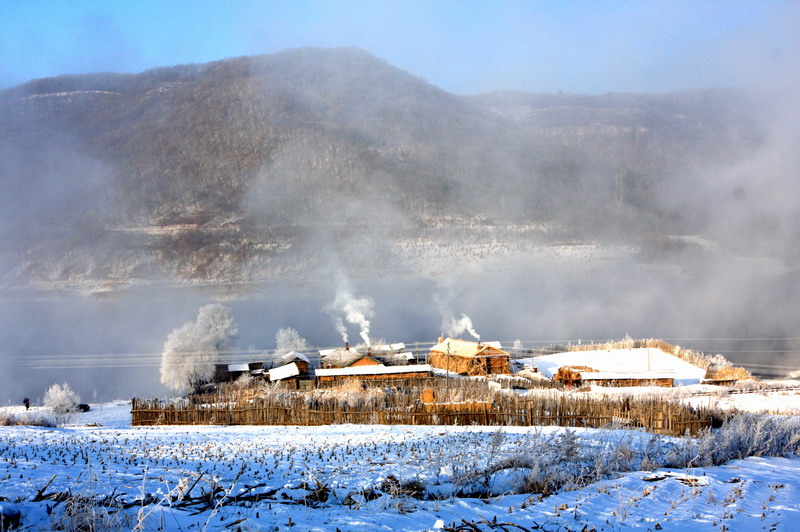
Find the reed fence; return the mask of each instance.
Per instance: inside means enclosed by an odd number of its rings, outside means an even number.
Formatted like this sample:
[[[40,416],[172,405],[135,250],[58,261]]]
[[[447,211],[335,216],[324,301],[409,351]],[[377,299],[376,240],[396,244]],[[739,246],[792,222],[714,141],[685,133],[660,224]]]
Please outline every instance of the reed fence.
[[[612,426],[638,428],[660,434],[678,436],[687,433],[694,435],[711,426],[714,416],[712,411],[688,406],[673,401],[651,398],[594,399],[557,393],[524,397],[499,393],[489,393],[479,400],[448,401],[454,395],[451,390],[436,390],[435,395],[440,402],[424,403],[416,390],[405,393],[385,393],[381,390],[366,391],[329,396],[325,393],[271,392],[262,395],[238,396],[231,394],[167,400],[133,398],[131,404],[132,425],[301,425],[305,426],[339,424],[474,425],[591,427],[599,428]]]

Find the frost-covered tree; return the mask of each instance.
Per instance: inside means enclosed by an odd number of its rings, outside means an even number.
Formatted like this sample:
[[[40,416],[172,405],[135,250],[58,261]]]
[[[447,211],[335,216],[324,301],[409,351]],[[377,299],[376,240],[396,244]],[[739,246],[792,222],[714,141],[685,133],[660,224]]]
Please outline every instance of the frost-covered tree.
[[[176,393],[185,393],[203,383],[210,381],[214,374],[214,364],[220,360],[220,355],[233,347],[237,332],[230,309],[222,304],[211,304],[200,308],[196,322],[189,322],[171,332],[165,342],[160,369],[161,382]]]
[[[310,348],[308,343],[294,328],[286,327],[278,330],[276,336],[276,354],[281,355],[294,351],[300,352],[309,350]]]
[[[207,337],[213,348],[219,353],[223,352],[232,348],[238,332],[234,325],[231,309],[221,304],[210,304],[200,308],[198,313],[197,324]]]
[[[45,407],[49,409],[57,416],[63,416],[77,412],[80,401],[79,395],[71,389],[66,382],[62,385],[58,384],[54,384],[49,387],[44,396],[43,402]]]

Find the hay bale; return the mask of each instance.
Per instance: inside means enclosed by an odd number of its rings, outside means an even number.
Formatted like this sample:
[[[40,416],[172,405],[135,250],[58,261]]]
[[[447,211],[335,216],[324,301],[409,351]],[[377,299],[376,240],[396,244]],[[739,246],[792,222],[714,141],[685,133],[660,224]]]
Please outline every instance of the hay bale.
[[[582,381],[581,372],[599,372],[595,369],[587,366],[574,365],[576,366],[563,366],[559,368],[554,377],[554,380],[566,383],[570,382],[577,383]]]
[[[755,380],[755,378],[749,371],[742,367],[726,366],[728,367],[714,368],[709,368],[706,375],[706,380],[723,381],[732,381]]]

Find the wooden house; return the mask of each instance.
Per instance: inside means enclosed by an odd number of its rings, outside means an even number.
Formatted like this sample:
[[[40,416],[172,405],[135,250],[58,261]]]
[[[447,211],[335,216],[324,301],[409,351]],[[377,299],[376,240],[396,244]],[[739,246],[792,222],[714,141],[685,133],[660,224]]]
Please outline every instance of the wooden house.
[[[509,353],[501,349],[499,342],[474,342],[448,338],[443,340],[440,338],[438,344],[432,347],[429,356],[429,362],[431,366],[454,373],[472,376],[482,376],[494,374],[511,374]]]

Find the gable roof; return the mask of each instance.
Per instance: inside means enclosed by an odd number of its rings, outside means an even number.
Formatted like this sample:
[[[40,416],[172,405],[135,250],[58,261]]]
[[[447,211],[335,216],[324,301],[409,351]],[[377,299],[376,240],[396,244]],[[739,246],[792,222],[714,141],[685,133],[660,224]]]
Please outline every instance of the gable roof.
[[[338,367],[346,367],[351,365],[355,362],[367,356],[353,349],[335,348],[337,349],[325,350],[320,350],[321,360],[324,364],[326,364]]]
[[[502,350],[499,342],[475,342],[448,338],[431,348],[431,352],[447,354],[449,349],[449,354],[453,356],[469,357],[470,358],[501,355],[508,355],[506,351]]]
[[[295,351],[291,351],[283,355],[279,359],[282,365],[290,363],[296,360],[299,360],[307,363],[311,363],[307,356],[301,353]]]

